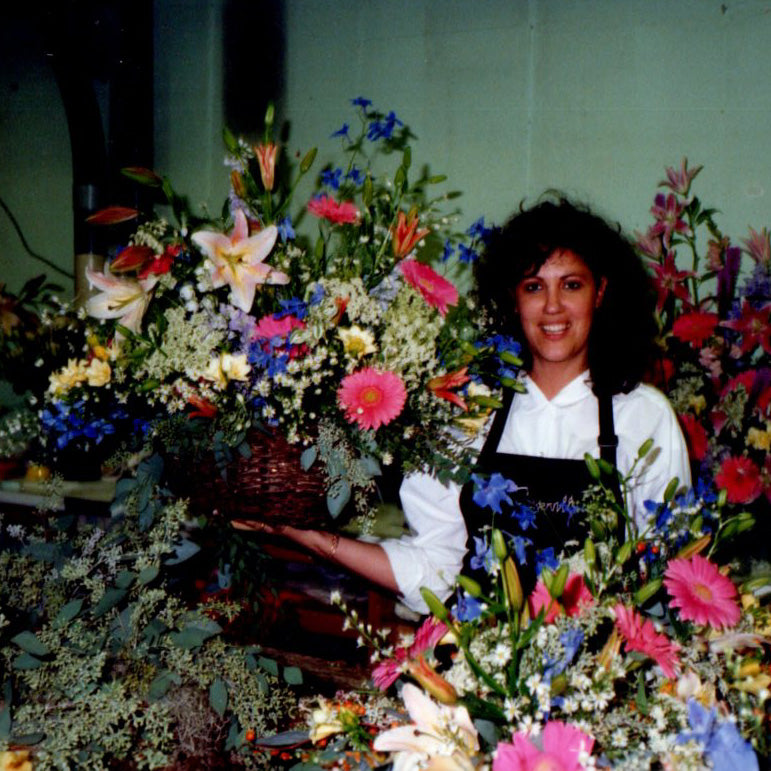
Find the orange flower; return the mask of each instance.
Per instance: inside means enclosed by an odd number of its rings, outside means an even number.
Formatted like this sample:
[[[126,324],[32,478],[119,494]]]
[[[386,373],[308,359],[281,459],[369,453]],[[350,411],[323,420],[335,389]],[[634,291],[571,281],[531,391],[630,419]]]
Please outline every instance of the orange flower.
[[[192,393],[188,398],[188,403],[196,409],[193,412],[189,413],[188,418],[200,417],[211,418],[217,415],[218,407],[207,400]]]
[[[265,190],[269,191],[273,190],[276,158],[278,148],[275,143],[259,144],[254,148],[257,158],[260,170],[261,177]]]
[[[427,382],[427,388],[438,397],[445,399],[455,404],[465,411],[469,411],[466,402],[457,394],[450,389],[458,388],[471,380],[467,373],[467,366],[463,368],[454,372],[432,378]]]
[[[398,259],[402,258],[409,254],[420,240],[431,231],[427,228],[418,230],[418,219],[417,212],[413,209],[406,216],[403,211],[399,211],[397,218],[397,224],[391,228],[393,239],[392,243],[394,256]]]

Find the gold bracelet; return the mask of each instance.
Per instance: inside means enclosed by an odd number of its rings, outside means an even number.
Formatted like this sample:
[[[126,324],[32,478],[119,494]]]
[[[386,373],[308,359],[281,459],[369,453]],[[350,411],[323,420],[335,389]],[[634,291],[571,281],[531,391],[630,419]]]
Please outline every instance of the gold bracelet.
[[[332,539],[327,555],[328,558],[333,559],[337,551],[340,541],[340,533],[336,533],[332,535]]]

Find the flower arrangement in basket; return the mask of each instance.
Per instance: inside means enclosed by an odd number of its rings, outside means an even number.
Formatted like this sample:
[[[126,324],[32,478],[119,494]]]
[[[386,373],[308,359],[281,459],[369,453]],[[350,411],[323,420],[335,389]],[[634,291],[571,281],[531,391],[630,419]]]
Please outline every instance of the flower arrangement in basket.
[[[295,190],[316,159],[315,147],[295,164],[273,138],[273,110],[268,109],[264,137],[254,145],[225,132],[231,187],[221,216],[197,216],[167,180],[146,169],[127,169],[133,180],[162,190],[178,223],[115,206],[97,213],[91,221],[106,224],[136,219],[135,231],[102,272],[87,273],[96,294],[87,302],[87,355],[51,375],[50,408],[67,409],[104,393],[182,461],[194,481],[202,468],[233,463],[226,477],[210,483],[206,501],[227,509],[227,496],[237,499],[238,515],[249,515],[248,501],[255,501],[255,515],[270,517],[269,506],[257,502],[260,486],[271,484],[277,513],[286,522],[288,500],[284,493],[308,473],[308,488],[325,494],[328,512],[337,517],[352,498],[357,511],[366,513],[378,474],[390,464],[399,471],[428,466],[444,476],[465,474],[471,458],[467,433],[498,403],[494,389],[514,380],[518,345],[498,338],[485,342],[482,318],[456,286],[489,233],[481,219],[465,233],[454,232],[455,212],[444,210],[456,193],[433,193],[446,179],[412,169],[411,132],[394,114],[377,112],[366,98],[353,99],[358,131],[347,123],[331,136],[342,152],[342,161],[325,166],[317,178],[317,191],[295,215],[291,210]],[[188,455],[190,446],[214,451],[196,466]],[[310,518],[312,506],[307,501],[298,505],[298,519]],[[314,239],[300,236],[301,226],[318,233]],[[273,470],[284,480],[267,480]]]
[[[714,476],[717,485],[726,490],[729,501],[762,512],[771,500],[771,367],[767,358],[771,352],[771,245],[768,228],[751,229],[740,246],[722,233],[715,221],[716,210],[706,207],[691,191],[692,182],[702,167],[688,168],[685,159],[679,169],[667,168],[667,179],[660,184],[669,191],[657,194],[651,211],[655,222],[638,241],[641,252],[650,259],[658,292],[658,315],[662,353],[657,381],[670,398],[682,422],[697,471]],[[751,258],[748,271],[746,257]]]

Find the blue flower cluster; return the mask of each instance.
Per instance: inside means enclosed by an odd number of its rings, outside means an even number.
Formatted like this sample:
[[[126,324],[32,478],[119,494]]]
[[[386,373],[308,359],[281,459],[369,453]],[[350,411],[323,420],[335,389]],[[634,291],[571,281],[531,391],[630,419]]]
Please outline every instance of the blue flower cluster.
[[[85,399],[71,404],[59,401],[53,403],[50,408],[43,409],[41,418],[44,428],[56,438],[56,445],[58,449],[62,449],[81,438],[99,445],[107,436],[116,433],[116,421],[128,419],[129,413],[121,406],[113,406],[106,416],[88,417]]]

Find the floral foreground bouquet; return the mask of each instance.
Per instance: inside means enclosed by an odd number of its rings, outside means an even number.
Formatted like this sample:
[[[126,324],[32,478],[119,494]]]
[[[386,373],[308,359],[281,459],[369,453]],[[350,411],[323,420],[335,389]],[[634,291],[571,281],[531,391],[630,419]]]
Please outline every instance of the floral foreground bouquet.
[[[380,695],[365,702],[356,720],[340,719],[341,704],[327,701],[309,715],[302,755],[307,767],[338,768],[355,751],[362,752],[368,767],[409,768],[506,771],[612,769],[756,769],[770,756],[771,614],[768,604],[771,574],[735,575],[720,561],[733,532],[747,526],[752,518],[734,510],[707,485],[685,491],[674,482],[645,525],[636,525],[608,496],[609,490],[599,482],[584,499],[592,535],[578,552],[558,554],[540,566],[537,585],[529,597],[523,594],[516,558],[517,547],[505,521],[496,522],[484,536],[471,574],[461,576],[450,609],[428,591],[423,594],[433,614],[407,643],[393,648],[354,615],[349,620],[374,650],[373,684],[384,692],[403,684],[390,710],[384,710]],[[626,518],[627,540],[618,542],[614,518]],[[369,743],[360,741],[362,723],[374,734]],[[639,456],[642,464],[652,448],[643,447]]]
[[[739,246],[721,232],[715,221],[716,210],[706,207],[691,192],[692,181],[702,167],[688,168],[684,159],[679,170],[667,169],[667,180],[660,184],[670,192],[657,194],[651,211],[655,221],[646,234],[638,236],[639,249],[650,259],[658,292],[658,314],[662,352],[657,384],[667,393],[679,415],[689,443],[689,451],[698,471],[714,476],[717,485],[726,490],[729,502],[745,505],[759,512],[766,511],[771,497],[771,371],[767,360],[771,350],[771,246],[768,229],[751,230]],[[749,272],[742,263],[745,255],[751,257]]]
[[[277,432],[303,450],[302,466],[323,468],[330,512],[337,516],[352,496],[360,511],[366,511],[376,476],[390,463],[402,470],[428,466],[444,476],[466,473],[470,456],[468,434],[498,402],[494,390],[514,379],[518,346],[509,340],[485,340],[481,318],[452,281],[466,271],[489,232],[480,219],[466,234],[453,232],[454,213],[441,210],[455,193],[428,194],[445,178],[411,171],[410,131],[393,113],[381,114],[364,98],[353,99],[359,131],[346,124],[332,135],[343,151],[341,163],[326,165],[317,178],[317,191],[296,215],[289,211],[296,187],[315,162],[316,148],[294,165],[273,139],[273,111],[269,108],[263,140],[254,146],[225,133],[231,188],[221,217],[197,217],[166,180],[143,168],[126,170],[133,179],[163,190],[179,224],[113,206],[91,218],[107,225],[128,219],[138,220],[134,234],[103,271],[87,274],[97,293],[88,302],[87,355],[51,375],[50,414],[106,399],[167,447],[178,441],[179,427],[198,426],[197,445],[215,448],[220,459],[234,446],[249,454],[245,439],[250,426]],[[296,233],[309,219],[319,232],[312,244]]]

